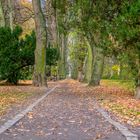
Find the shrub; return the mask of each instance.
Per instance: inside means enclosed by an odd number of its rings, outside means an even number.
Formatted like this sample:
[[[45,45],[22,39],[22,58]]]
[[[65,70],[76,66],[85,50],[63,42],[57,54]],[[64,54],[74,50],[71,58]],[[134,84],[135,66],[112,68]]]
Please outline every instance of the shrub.
[[[30,34],[32,35],[28,35],[24,38],[26,39],[20,39],[20,35],[22,34],[22,29],[21,27],[17,27],[12,31],[9,27],[3,28],[4,27],[0,28],[0,79],[2,80],[6,80],[11,83],[16,84],[17,84],[19,78],[20,79],[22,76],[22,72],[20,71],[24,68],[34,64],[34,58],[35,40],[35,33]]]

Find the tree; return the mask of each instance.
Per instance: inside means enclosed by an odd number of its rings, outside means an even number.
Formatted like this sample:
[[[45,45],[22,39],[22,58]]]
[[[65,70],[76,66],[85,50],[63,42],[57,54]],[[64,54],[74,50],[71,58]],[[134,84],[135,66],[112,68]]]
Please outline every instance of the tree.
[[[69,62],[71,66],[71,68],[72,78],[77,79],[81,82],[82,80],[83,82],[83,78],[84,70],[83,70],[85,58],[87,53],[87,43],[82,35],[82,33],[81,35],[78,31],[70,34],[69,35],[69,41],[70,39],[69,43],[70,41],[69,46],[69,50],[70,62]]]
[[[87,39],[89,43],[90,48],[89,51],[91,51],[87,54],[90,54],[92,56],[90,60],[88,59],[89,60],[91,64],[87,64],[92,68],[87,69],[90,73],[88,77],[90,78],[88,82],[90,84],[88,85],[96,86],[100,84],[100,80],[102,76],[103,68],[103,64],[104,56],[102,44],[102,31],[101,33],[102,20],[100,16],[102,15],[102,10],[100,13],[99,9],[100,7],[98,6],[102,5],[102,2],[98,2],[98,0],[94,2],[92,1],[78,1],[79,9],[81,12],[81,14],[79,14],[79,23],[80,21],[79,27],[84,34]],[[90,61],[91,60],[93,61]]]
[[[3,10],[5,22],[5,26],[7,26],[11,28],[12,30],[14,26],[14,1],[12,0],[1,0],[1,2]]]
[[[129,66],[130,64],[132,74],[134,75],[136,86],[136,98],[140,98],[140,44],[139,46],[140,41],[139,37],[140,33],[140,24],[139,20],[140,10],[139,12],[140,6],[140,1],[138,0],[134,1],[124,1],[122,6],[120,10],[121,11],[117,17],[113,20],[112,29],[113,36],[115,37],[121,47],[119,53],[127,55],[128,61]],[[115,25],[115,29],[114,27]]]
[[[53,4],[53,6],[55,10],[56,16],[56,20],[57,36],[57,45],[59,48],[59,52],[60,56],[59,54],[58,69],[58,78],[62,79],[66,78],[66,76],[68,72],[67,58],[68,54],[67,55],[68,49],[67,51],[68,47],[67,48],[68,44],[68,36],[70,29],[71,31],[70,22],[71,20],[69,14],[70,10],[68,9],[70,8],[69,3],[72,3],[69,1],[60,1],[54,0],[52,6]]]
[[[36,43],[35,58],[34,75],[33,81],[33,85],[36,86],[47,86],[46,68],[46,53],[47,39],[46,22],[42,11],[41,6],[40,0],[34,0],[32,1],[35,17],[36,34]]]
[[[22,30],[20,27],[16,27],[16,28],[12,30],[8,27],[3,27],[1,28],[0,29],[0,79],[3,80],[8,80],[6,81],[13,84],[17,84],[18,80],[21,78],[23,73],[22,72],[23,69],[29,67],[29,66],[33,66],[34,62],[34,58],[35,42],[35,35],[34,31],[31,35],[27,35],[24,39],[20,39],[20,36],[22,32]]]
[[[4,13],[2,5],[2,2],[0,0],[0,27],[4,27],[5,25]]]
[[[57,23],[56,19],[57,21],[56,16],[56,10],[54,4],[53,6],[53,1],[51,0],[47,0],[46,3],[46,16],[48,28],[47,29],[49,44],[50,46],[54,47],[58,47],[57,44],[57,30],[56,25],[57,27],[56,23],[57,25],[56,21]]]

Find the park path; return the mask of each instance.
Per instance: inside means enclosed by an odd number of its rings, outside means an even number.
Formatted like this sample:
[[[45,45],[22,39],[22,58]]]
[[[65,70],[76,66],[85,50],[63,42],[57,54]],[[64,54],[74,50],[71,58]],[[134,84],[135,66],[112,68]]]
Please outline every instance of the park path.
[[[103,140],[125,140],[125,137],[113,126],[103,118],[99,112],[97,111],[93,96],[88,95],[84,90],[83,86],[77,82],[63,81],[64,82],[59,82],[59,86],[50,94],[42,101],[30,112],[23,118],[17,123],[9,129],[0,135],[0,140],[94,140],[98,139]]]

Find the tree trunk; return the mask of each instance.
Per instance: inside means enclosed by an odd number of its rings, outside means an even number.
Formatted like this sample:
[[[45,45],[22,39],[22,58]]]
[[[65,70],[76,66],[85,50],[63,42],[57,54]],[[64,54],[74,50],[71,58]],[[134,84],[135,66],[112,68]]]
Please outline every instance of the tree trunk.
[[[104,59],[103,49],[99,47],[100,45],[100,33],[96,32],[94,35],[93,33],[89,31],[89,34],[87,34],[87,39],[89,43],[90,46],[91,58],[92,56],[91,61],[92,59],[91,64],[91,75],[89,81],[88,80],[89,85],[94,86],[98,86],[100,83],[101,78],[103,73],[103,69]]]
[[[102,48],[95,47],[91,50],[93,51],[92,56],[93,54],[92,65],[92,71],[91,78],[89,82],[89,85],[96,86],[100,85],[100,81],[102,76],[103,71],[104,57],[104,56]]]
[[[135,94],[136,98],[136,99],[140,99],[140,67],[139,69],[137,79],[136,92],[136,96]]]
[[[13,29],[13,24],[14,26],[13,22],[13,18],[14,12],[13,2],[12,1],[14,0],[8,0],[9,14],[9,25],[11,29],[12,31]]]
[[[91,73],[92,67],[92,51],[90,46],[88,46],[88,50],[87,59],[85,63],[87,64],[85,64],[84,75],[84,80],[83,81],[85,82],[89,82],[91,78],[91,75],[92,71]]]
[[[58,72],[60,79],[65,79],[66,77],[66,51],[67,43],[67,39],[66,35],[62,34],[61,35],[60,40],[60,44],[62,44],[58,47],[60,47],[60,53],[59,66],[58,65],[59,69],[58,67],[59,71],[58,69],[59,72]]]
[[[13,27],[14,23],[13,24],[14,20],[14,1],[12,0],[1,0],[1,2],[3,10],[5,22],[5,26],[7,26],[11,28],[13,31]]]
[[[47,86],[46,69],[46,53],[47,39],[46,22],[42,12],[40,0],[32,0],[33,6],[35,17],[36,34],[36,43],[35,58],[34,75],[33,81],[33,85],[36,86]]]
[[[56,17],[56,13],[54,12],[56,12],[52,4],[52,0],[47,0],[46,3],[46,8],[47,6],[46,13],[46,17],[48,21],[47,24],[48,26],[47,31],[48,35],[48,39],[50,43],[51,46],[56,47],[57,45],[57,32],[56,25],[57,27]]]
[[[122,62],[120,62],[120,66],[119,73],[119,79],[122,80],[124,79],[123,74],[123,66]]]
[[[81,82],[82,82],[83,78],[82,70],[81,72],[79,69],[78,74],[78,81]]]
[[[1,0],[0,2],[0,27],[4,27],[5,25],[5,21],[3,9]]]
[[[136,89],[136,99],[140,99],[140,86],[137,86]]]

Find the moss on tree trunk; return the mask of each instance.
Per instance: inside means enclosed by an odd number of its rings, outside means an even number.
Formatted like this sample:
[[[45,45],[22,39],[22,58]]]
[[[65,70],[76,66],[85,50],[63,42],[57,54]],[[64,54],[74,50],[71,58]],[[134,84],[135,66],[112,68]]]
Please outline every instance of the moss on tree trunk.
[[[0,27],[4,27],[5,25],[5,21],[3,9],[1,0],[0,2]]]
[[[97,47],[93,47],[95,48],[92,48],[93,53],[92,54],[92,67],[91,74],[91,78],[89,82],[89,85],[96,86],[100,85],[100,81],[102,76],[103,71],[104,57],[103,51],[102,48]]]
[[[60,46],[60,54],[59,61],[58,64],[59,62],[58,67],[58,71],[59,79],[65,79],[66,77],[66,51],[67,43],[67,39],[66,35],[62,34],[61,35],[59,42],[60,41],[59,45],[60,43],[59,48]]]
[[[91,76],[92,70],[91,72],[92,68],[92,51],[90,46],[88,46],[88,51],[86,63],[85,66],[86,64],[84,72],[84,80],[82,81],[86,82],[89,82],[91,78]]]
[[[8,5],[9,9],[8,7],[9,13],[9,25],[12,30],[13,30],[13,24],[14,26],[13,21],[14,9],[12,0],[8,0]]]
[[[33,7],[35,15],[35,19],[36,33],[36,42],[35,59],[34,74],[33,81],[33,85],[36,86],[47,86],[46,69],[46,53],[47,39],[46,22],[42,12],[40,0],[33,0],[32,3],[33,3]]]
[[[12,0],[1,0],[2,9],[3,9],[4,18],[5,26],[7,26],[11,28],[13,31],[14,21],[14,1]]]

